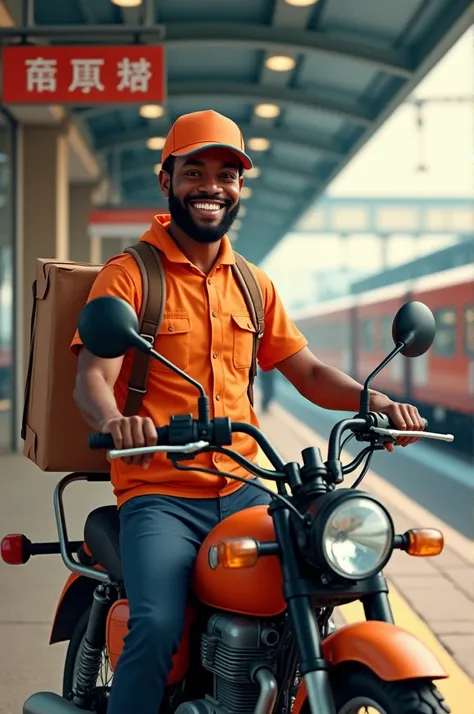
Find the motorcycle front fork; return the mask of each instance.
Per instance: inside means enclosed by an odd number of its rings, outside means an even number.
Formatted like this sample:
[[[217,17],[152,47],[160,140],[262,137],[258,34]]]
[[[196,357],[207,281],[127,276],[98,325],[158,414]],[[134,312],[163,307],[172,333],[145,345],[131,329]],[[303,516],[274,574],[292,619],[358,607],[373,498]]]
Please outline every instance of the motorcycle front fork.
[[[103,651],[106,641],[106,625],[108,612],[118,596],[117,589],[110,583],[100,583],[94,592],[91,611],[83,644],[81,649],[73,690],[68,696],[74,705],[81,709],[86,709],[94,705],[93,698],[101,663]]]

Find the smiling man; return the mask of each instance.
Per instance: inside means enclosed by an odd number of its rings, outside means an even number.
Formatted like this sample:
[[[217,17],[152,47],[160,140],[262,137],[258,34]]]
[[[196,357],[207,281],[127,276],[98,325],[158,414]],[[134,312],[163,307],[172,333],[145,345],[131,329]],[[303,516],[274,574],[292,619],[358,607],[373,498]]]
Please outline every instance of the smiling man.
[[[140,238],[160,250],[166,279],[166,301],[163,322],[154,348],[203,385],[211,401],[211,416],[259,425],[247,391],[253,344],[253,329],[246,304],[231,268],[236,259],[226,234],[237,216],[244,173],[253,164],[245,152],[243,137],[236,123],[212,110],[180,116],[171,129],[163,150],[159,184],[170,205],[168,216],[155,216],[149,230]],[[226,476],[231,472],[248,478],[250,474],[226,456],[203,453],[189,463],[209,471],[176,471],[163,454],[114,461],[110,471],[120,515],[121,553],[125,585],[130,608],[129,632],[114,677],[107,714],[157,714],[174,654],[183,631],[186,603],[194,561],[202,541],[219,521],[236,512],[255,505],[269,503],[269,495]],[[94,357],[83,347],[77,333],[70,348],[79,355],[75,399],[84,417],[94,430],[112,434],[117,449],[156,444],[156,425],[165,425],[173,414],[196,412],[196,390],[157,360],[151,363],[146,393],[138,416],[123,417],[133,355],[108,360]],[[320,362],[308,349],[307,341],[288,317],[270,278],[261,270],[252,266],[263,294],[265,331],[259,342],[258,362],[264,371],[276,368],[311,402],[330,409],[357,411],[362,386],[340,371]],[[89,299],[112,294],[129,302],[140,316],[142,300],[141,274],[133,256],[125,254],[108,261],[94,283]],[[371,392],[371,409],[388,413],[397,428],[424,429],[416,408],[392,402],[383,394]],[[233,448],[251,460],[257,460],[257,445],[248,435],[234,435]]]

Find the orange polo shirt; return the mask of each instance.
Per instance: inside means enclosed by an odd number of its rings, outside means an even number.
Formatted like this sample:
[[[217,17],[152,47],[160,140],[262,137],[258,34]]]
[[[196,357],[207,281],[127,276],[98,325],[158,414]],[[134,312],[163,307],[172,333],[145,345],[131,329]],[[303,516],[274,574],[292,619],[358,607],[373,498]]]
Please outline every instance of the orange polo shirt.
[[[254,328],[243,296],[233,277],[231,265],[236,261],[228,237],[223,238],[218,259],[209,274],[205,275],[188,260],[167,232],[170,216],[154,216],[151,227],[141,238],[160,249],[166,278],[166,301],[163,321],[153,348],[202,384],[209,397],[211,417],[227,417],[233,420],[260,425],[247,396],[249,369],[251,365]],[[209,498],[227,495],[241,487],[242,483],[225,477],[221,472],[229,472],[249,478],[250,473],[222,454],[204,453],[185,463],[186,466],[198,465],[215,470],[215,476],[197,471],[183,472],[176,470],[164,454],[156,454],[147,470],[115,460],[111,464],[111,479],[119,506],[132,497],[148,494],[172,495],[190,498]],[[295,354],[307,345],[307,341],[289,318],[269,277],[260,269],[252,265],[262,290],[265,308],[265,332],[259,343],[258,364],[266,372],[277,363]],[[192,413],[197,419],[197,389],[160,363],[152,359],[146,392],[139,414],[150,417],[157,426],[167,425],[172,414]],[[89,295],[89,300],[106,295],[112,295],[128,301],[139,315],[142,301],[141,273],[135,259],[128,253],[110,259],[96,279]],[[133,358],[132,349],[125,356],[114,390],[118,409],[123,410]],[[258,449],[256,442],[248,435],[234,434],[232,448],[252,461],[256,460]],[[82,343],[77,331],[70,349],[77,355]]]

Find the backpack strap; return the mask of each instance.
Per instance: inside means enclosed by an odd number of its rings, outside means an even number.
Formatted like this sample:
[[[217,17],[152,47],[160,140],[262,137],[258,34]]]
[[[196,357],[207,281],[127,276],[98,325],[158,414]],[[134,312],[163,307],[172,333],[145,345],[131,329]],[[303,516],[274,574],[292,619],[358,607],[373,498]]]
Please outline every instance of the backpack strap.
[[[265,315],[263,298],[259,283],[253,271],[245,259],[238,253],[234,250],[235,262],[232,266],[234,276],[243,294],[247,307],[248,307],[255,330],[253,344],[252,362],[249,375],[249,382],[248,391],[249,401],[253,407],[254,402],[253,384],[257,371],[257,364],[258,340],[263,337],[265,327],[264,316]]]
[[[140,335],[153,345],[163,319],[164,310],[166,299],[166,284],[163,266],[159,250],[145,241],[140,241],[133,246],[126,248],[124,252],[131,254],[137,262],[141,272],[143,297],[139,325]],[[124,416],[137,415],[147,390],[147,383],[151,357],[135,349],[128,388],[128,393],[123,412]]]

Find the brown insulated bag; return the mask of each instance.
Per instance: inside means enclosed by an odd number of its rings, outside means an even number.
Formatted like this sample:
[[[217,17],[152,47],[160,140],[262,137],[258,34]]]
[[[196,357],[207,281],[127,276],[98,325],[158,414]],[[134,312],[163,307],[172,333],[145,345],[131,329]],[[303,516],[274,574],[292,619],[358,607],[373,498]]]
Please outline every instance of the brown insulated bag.
[[[88,450],[88,436],[93,430],[83,419],[73,399],[78,359],[70,352],[69,347],[76,330],[79,314],[86,303],[92,284],[103,266],[38,258],[36,279],[33,284],[33,305],[31,322],[30,349],[21,437],[24,441],[24,454],[44,472],[93,472],[108,471],[110,467],[104,452]],[[154,339],[159,331],[166,299],[166,287],[164,273],[159,251],[148,243],[142,241],[125,250],[133,255],[141,270],[143,289],[143,303],[139,322],[141,334]],[[264,332],[264,309],[262,295],[253,271],[239,254],[235,253],[236,263],[233,267],[234,275],[242,291],[256,330],[254,341],[252,364],[249,375],[249,397],[253,405],[253,381],[256,374],[258,340]],[[145,394],[150,358],[136,351],[132,368],[124,414],[130,416],[138,413]]]

